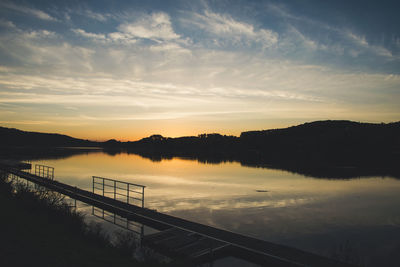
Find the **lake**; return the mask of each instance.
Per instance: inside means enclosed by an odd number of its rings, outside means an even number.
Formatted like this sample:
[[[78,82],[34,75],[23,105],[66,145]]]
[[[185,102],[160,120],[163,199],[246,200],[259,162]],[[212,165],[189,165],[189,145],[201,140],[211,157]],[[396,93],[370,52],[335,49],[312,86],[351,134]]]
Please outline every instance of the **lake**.
[[[75,155],[60,159],[34,160],[31,164],[44,164],[55,168],[55,179],[88,190],[92,190],[92,176],[100,176],[145,185],[145,207],[153,209],[186,219],[228,230],[331,257],[346,259],[369,266],[400,266],[400,179],[389,177],[363,177],[352,179],[326,179],[309,177],[281,170],[262,168],[245,167],[236,162],[230,162],[215,164],[205,164],[194,160],[175,158],[167,160],[153,161],[134,154],[119,153],[113,156],[100,151]]]

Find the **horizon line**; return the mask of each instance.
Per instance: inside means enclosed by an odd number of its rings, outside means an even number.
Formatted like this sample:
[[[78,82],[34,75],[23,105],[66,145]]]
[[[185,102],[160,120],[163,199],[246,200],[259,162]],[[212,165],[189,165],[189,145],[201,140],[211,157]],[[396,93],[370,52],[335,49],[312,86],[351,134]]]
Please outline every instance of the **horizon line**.
[[[388,122],[367,122],[347,120],[332,120],[328,119],[326,120],[322,120],[308,121],[301,123],[297,124],[293,124],[289,126],[285,127],[275,128],[262,129],[241,131],[241,133],[239,136],[236,135],[213,132],[205,133],[207,132],[200,133],[196,135],[192,135],[170,136],[164,136],[159,133],[154,133],[136,140],[117,140],[116,138],[112,138],[104,140],[95,140],[84,138],[75,137],[71,135],[64,133],[55,132],[51,132],[31,131],[23,130],[19,128],[3,126],[0,125],[0,127],[5,128],[17,130],[30,133],[52,134],[57,135],[62,135],[77,139],[79,139],[94,142],[99,142],[103,143],[109,141],[114,140],[118,142],[135,142],[155,135],[159,135],[166,138],[170,138],[193,137],[197,137],[203,134],[218,134],[223,136],[227,136],[240,137],[241,134],[247,132],[260,131],[276,130],[281,129],[286,129],[292,127],[303,125],[308,123],[323,122],[328,122],[326,121],[335,122],[351,122],[363,124],[386,124],[399,123],[400,120],[396,121]]]

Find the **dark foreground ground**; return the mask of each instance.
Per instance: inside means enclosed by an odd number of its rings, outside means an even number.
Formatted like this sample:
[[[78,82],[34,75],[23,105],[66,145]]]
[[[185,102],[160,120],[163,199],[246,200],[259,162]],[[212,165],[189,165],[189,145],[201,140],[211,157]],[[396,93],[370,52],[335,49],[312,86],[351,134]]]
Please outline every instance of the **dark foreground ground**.
[[[10,194],[9,189],[3,182],[0,182],[0,208],[2,212],[0,222],[0,266],[107,266],[157,266],[149,263],[140,263],[131,259],[130,256],[111,246],[104,240],[102,236],[95,233],[89,234],[83,232],[82,229],[81,219],[73,215],[67,216],[57,211],[47,211],[43,209],[43,205],[23,197],[16,197]]]

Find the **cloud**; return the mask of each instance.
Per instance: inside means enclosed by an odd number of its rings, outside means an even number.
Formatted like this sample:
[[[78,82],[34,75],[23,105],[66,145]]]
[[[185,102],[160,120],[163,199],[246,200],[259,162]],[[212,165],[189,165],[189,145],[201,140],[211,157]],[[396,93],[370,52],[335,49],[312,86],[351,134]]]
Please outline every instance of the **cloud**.
[[[115,16],[109,13],[105,13],[105,12],[102,13],[96,12],[89,8],[85,7],[76,7],[72,9],[71,8],[65,9],[64,16],[68,22],[71,20],[71,15],[74,14],[85,17],[85,18],[89,18],[96,21],[105,23],[106,22],[111,18],[115,18]]]
[[[365,36],[361,36],[354,33],[349,30],[344,30],[344,34],[347,38],[349,40],[354,43],[357,47],[353,48],[351,53],[354,57],[358,57],[361,53],[366,52],[382,57],[387,58],[392,60],[399,59],[399,57],[394,56],[392,52],[386,48],[382,46],[376,45],[372,45],[367,41]]]
[[[17,28],[15,24],[13,22],[5,20],[0,19],[0,27],[3,27],[13,29]]]
[[[108,39],[114,42],[117,42],[129,44],[133,44],[137,42],[138,41],[135,37],[130,35],[131,34],[127,34],[119,32],[114,32],[107,34]]]
[[[28,38],[29,39],[35,39],[37,40],[53,38],[58,36],[56,32],[43,29],[33,30],[22,30],[16,26],[13,22],[10,21],[0,20],[0,27],[3,27],[7,29],[7,32],[0,35],[0,40],[3,40],[8,37],[12,36],[12,39],[15,40],[15,38],[20,39]]]
[[[6,60],[2,62],[6,67],[10,60],[14,69],[18,69],[23,72],[56,72],[67,73],[70,71],[74,71],[82,72],[83,70],[87,71],[93,69],[89,62],[89,58],[94,51],[84,47],[74,46],[63,40],[61,36],[54,32],[46,30],[33,30],[35,31],[16,29],[18,30],[6,34],[0,35],[0,51],[2,51],[3,55],[7,55]]]
[[[152,51],[159,52],[171,52],[180,53],[191,54],[191,50],[181,47],[179,44],[175,43],[166,43],[168,44],[163,44],[153,45],[148,48]]]
[[[154,41],[160,45],[152,45],[151,48],[154,51],[171,51],[173,50],[183,52],[189,52],[174,42],[187,43],[187,40],[181,39],[179,38],[182,37],[174,32],[170,18],[166,13],[158,12],[160,13],[154,13],[147,15],[143,15],[135,21],[131,22],[124,22],[119,25],[116,32],[102,33],[94,33],[88,32],[82,29],[73,29],[72,31],[76,34],[92,40],[106,42],[110,42],[128,44],[132,44],[137,43],[138,40],[145,39]]]
[[[19,6],[9,2],[5,2],[1,4],[1,5],[9,9],[11,9],[15,11],[27,14],[43,20],[52,21],[57,21],[57,19],[48,14],[43,11],[38,9],[32,8],[25,6]]]
[[[16,70],[10,67],[0,65],[0,72],[10,72]]]
[[[268,3],[267,8],[271,13],[281,18],[283,18],[289,30],[286,34],[293,35],[285,40],[295,42],[300,40],[307,49],[318,50],[331,53],[335,55],[342,56],[350,55],[355,58],[361,55],[367,55],[381,57],[385,60],[399,60],[400,57],[394,55],[392,51],[381,44],[372,44],[368,41],[366,36],[362,34],[357,34],[351,30],[346,25],[342,26],[333,26],[328,24],[323,21],[293,13],[287,9],[284,5],[279,5]],[[312,29],[313,36],[317,36],[321,39],[313,39],[312,36],[306,36],[301,32],[300,27],[308,30]],[[395,44],[395,40],[391,41]],[[320,38],[322,36],[326,38]]]
[[[96,33],[88,32],[82,29],[72,29],[71,31],[80,36],[88,39],[92,41],[104,43],[112,43],[129,44],[133,44],[137,42],[137,39],[136,39],[132,36],[131,35],[119,32],[114,32],[106,34],[100,33]]]
[[[54,32],[46,30],[36,30],[38,31],[33,31],[25,32],[24,35],[26,38],[39,39],[41,40],[49,38],[53,38],[57,36],[58,35]]]
[[[359,36],[349,31],[346,31],[345,34],[347,37],[347,38],[351,40],[358,45],[364,47],[368,47],[369,45],[367,41],[366,40],[365,36]]]
[[[288,25],[288,30],[287,35],[286,33],[287,38],[283,40],[284,41],[280,43],[281,47],[286,42],[290,43],[289,44],[285,44],[285,48],[289,45],[295,45],[297,46],[292,48],[296,49],[298,49],[301,47],[305,48],[309,50],[326,49],[326,46],[319,44],[317,41],[313,40],[306,36],[302,33],[295,27],[291,25]]]
[[[103,14],[95,12],[89,9],[86,9],[83,14],[90,18],[103,22],[104,22],[111,16],[108,14]]]
[[[181,19],[183,22],[194,25],[199,28],[213,35],[219,39],[227,39],[237,44],[247,45],[250,42],[260,43],[264,48],[270,47],[276,44],[279,38],[279,34],[269,29],[262,29],[264,28],[257,29],[251,24],[236,20],[229,15],[215,13],[209,10],[205,10],[203,14],[197,13],[190,14],[190,18]]]
[[[97,34],[84,31],[86,30],[80,29],[72,29],[72,31],[78,35],[82,36],[86,38],[98,40],[106,40],[106,36],[103,34]]]
[[[139,38],[148,39],[156,41],[169,41],[179,39],[180,35],[176,34],[173,29],[170,19],[169,15],[163,12],[159,12],[157,13],[153,13],[149,15],[145,15],[140,18],[134,22],[124,23],[118,26],[118,30],[123,33],[127,35],[132,37]]]
[[[268,61],[261,59],[248,59],[244,56],[221,53],[203,54],[196,53],[191,55],[191,59],[186,62],[169,62],[165,65],[150,64],[146,67],[148,72],[127,73],[126,77],[118,77],[118,70],[108,69],[107,74],[101,73],[96,68],[95,51],[66,45],[62,49],[46,48],[46,53],[40,57],[42,63],[50,60],[45,57],[50,56],[57,70],[57,64],[70,65],[72,70],[63,73],[50,70],[49,74],[38,76],[13,74],[14,70],[6,68],[4,74],[1,74],[0,85],[3,91],[13,90],[22,91],[63,93],[62,101],[69,99],[63,91],[84,96],[93,92],[93,96],[104,96],[104,101],[98,102],[107,102],[106,97],[121,97],[128,102],[135,103],[139,100],[150,105],[157,103],[164,107],[178,104],[195,107],[195,102],[202,103],[215,101],[231,106],[235,106],[242,101],[251,101],[256,109],[263,106],[262,102],[266,100],[270,101],[299,102],[352,103],[355,99],[359,101],[370,102],[378,97],[384,99],[388,105],[396,100],[393,96],[389,98],[390,92],[400,84],[400,77],[395,75],[350,74],[333,71],[324,67],[301,65],[288,62]],[[134,62],[127,62],[122,66],[127,69],[133,69],[149,56],[136,54]],[[36,101],[44,101],[45,98],[38,97]],[[107,62],[112,65],[116,65],[107,58]],[[379,92],[375,92],[376,87],[382,88]],[[59,54],[58,59],[53,54]],[[85,66],[79,68],[80,63]]]

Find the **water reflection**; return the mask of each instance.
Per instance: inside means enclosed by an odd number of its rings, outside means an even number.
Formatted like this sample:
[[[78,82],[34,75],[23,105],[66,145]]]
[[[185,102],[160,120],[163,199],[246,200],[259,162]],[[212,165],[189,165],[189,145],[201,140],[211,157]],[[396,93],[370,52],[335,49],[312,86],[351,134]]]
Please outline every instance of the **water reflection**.
[[[329,256],[339,254],[342,246],[350,246],[347,251],[351,250],[354,257],[360,257],[361,262],[371,266],[379,262],[385,262],[384,266],[399,266],[399,260],[393,255],[400,251],[400,213],[398,208],[400,204],[400,180],[392,178],[372,177],[362,179],[340,180],[316,179],[280,170],[264,168],[244,168],[239,162],[227,162],[219,164],[205,165],[199,162],[177,158],[155,162],[137,155],[120,153],[113,155],[98,152],[76,155],[61,159],[38,160],[31,162],[55,167],[55,179],[72,185],[91,190],[91,176],[96,175],[119,179],[128,182],[146,185],[145,206],[173,215],[263,239],[290,245]]]
[[[217,155],[198,155],[196,156],[185,156],[183,159],[194,161],[204,164],[212,164],[217,165],[234,162],[239,163],[241,167],[261,168],[288,171],[293,173],[316,178],[333,179],[350,179],[368,177],[392,177],[400,179],[400,169],[395,158],[390,158],[389,162],[376,162],[360,165],[359,159],[355,158],[346,165],[342,166],[321,164],[317,165],[282,161],[276,162],[270,162],[258,161],[253,159],[243,158],[236,159]],[[148,159],[155,163],[164,161],[175,160],[180,157],[173,155],[152,153],[132,152],[126,151],[116,148],[115,149],[91,147],[85,148],[54,147],[32,148],[11,148],[0,150],[0,158],[10,159],[27,160],[52,159],[61,159],[81,154],[106,154],[110,156],[129,155],[138,155],[144,159]]]

